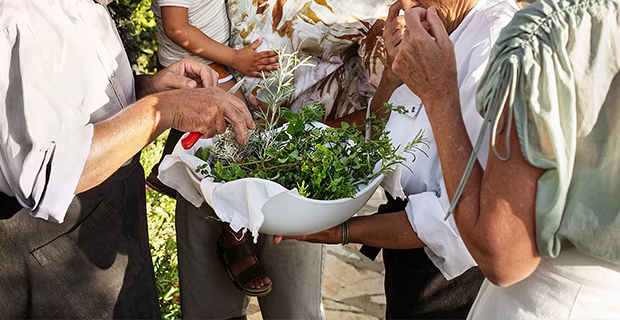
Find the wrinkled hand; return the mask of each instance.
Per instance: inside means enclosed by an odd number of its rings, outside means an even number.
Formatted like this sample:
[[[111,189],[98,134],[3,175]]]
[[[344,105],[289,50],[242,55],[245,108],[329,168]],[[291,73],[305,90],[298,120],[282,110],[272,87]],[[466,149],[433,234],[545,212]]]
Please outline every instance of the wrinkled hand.
[[[153,93],[174,89],[188,88],[188,89],[200,87],[218,87],[218,74],[210,67],[206,64],[194,58],[186,57],[174,63],[155,74],[152,79]]]
[[[275,235],[273,239],[275,245],[280,244],[282,240],[289,240],[289,239],[308,242],[313,243],[336,244],[342,244],[342,224],[338,225],[338,226],[325,230],[313,234],[298,236],[285,236]]]
[[[386,50],[386,68],[387,76],[391,76],[397,78],[392,69],[392,66],[400,44],[403,38],[405,31],[405,20],[404,16],[398,14],[402,8],[402,4],[399,0],[390,6],[388,17],[387,17],[383,32],[383,37]],[[402,82],[399,78],[398,82]]]
[[[428,110],[429,101],[436,98],[451,97],[455,94],[458,95],[457,71],[453,44],[450,39],[444,26],[433,7],[426,9],[416,7],[405,11],[406,30],[392,67],[394,71],[405,83],[422,101]]]
[[[269,76],[268,72],[278,68],[277,64],[278,60],[277,53],[271,50],[259,52],[254,51],[259,47],[263,40],[260,38],[253,42],[247,47],[237,50],[231,66],[234,69],[248,76],[255,77],[261,77],[261,71],[266,71],[265,76]]]
[[[167,119],[169,126],[181,131],[190,132],[199,132],[205,139],[226,131],[227,123],[233,125],[238,142],[243,144],[247,143],[247,131],[255,126],[251,115],[243,101],[217,87],[207,87],[209,88],[182,89],[163,92],[156,96],[161,100],[157,107],[162,108],[162,113]]]

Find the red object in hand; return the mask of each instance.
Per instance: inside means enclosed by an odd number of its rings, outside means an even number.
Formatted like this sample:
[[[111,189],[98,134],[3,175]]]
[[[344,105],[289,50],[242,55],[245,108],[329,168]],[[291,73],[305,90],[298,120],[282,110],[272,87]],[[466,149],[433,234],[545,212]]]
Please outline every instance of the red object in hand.
[[[182,139],[181,143],[183,148],[187,150],[193,147],[197,141],[201,138],[202,134],[201,134],[197,132],[191,132],[186,138]],[[245,80],[245,78],[241,78],[227,93],[232,95],[236,93],[239,89]],[[229,122],[227,118],[227,122]]]
[[[200,133],[196,132],[193,132],[191,133],[181,141],[182,147],[187,150],[193,147],[198,140],[199,140],[202,135]]]

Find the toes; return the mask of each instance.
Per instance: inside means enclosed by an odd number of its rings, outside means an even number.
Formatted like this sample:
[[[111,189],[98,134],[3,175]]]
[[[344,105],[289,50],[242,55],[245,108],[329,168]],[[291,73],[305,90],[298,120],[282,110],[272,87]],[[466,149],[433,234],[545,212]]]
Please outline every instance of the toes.
[[[271,282],[271,281],[269,277],[268,276],[264,276],[262,279],[263,283],[267,286],[272,283]]]
[[[253,282],[252,280],[252,283],[254,287],[254,289],[259,289],[263,286],[261,284],[258,280],[254,280]]]

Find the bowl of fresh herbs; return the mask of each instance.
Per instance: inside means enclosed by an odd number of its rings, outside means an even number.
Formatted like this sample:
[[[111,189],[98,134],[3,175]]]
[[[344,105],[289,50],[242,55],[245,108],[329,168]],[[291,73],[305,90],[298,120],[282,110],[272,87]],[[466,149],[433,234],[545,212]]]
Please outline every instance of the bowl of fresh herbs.
[[[260,231],[267,234],[300,235],[321,231],[346,221],[362,208],[378,187],[385,173],[404,161],[403,152],[412,153],[426,142],[421,133],[399,152],[399,146],[393,146],[385,129],[386,121],[372,116],[359,126],[342,123],[340,127],[331,128],[321,123],[324,115],[323,104],[318,101],[307,101],[297,114],[281,106],[294,91],[292,84],[294,72],[298,67],[309,65],[306,60],[300,61],[295,54],[280,53],[280,67],[258,85],[269,107],[259,112],[260,120],[255,130],[249,131],[247,145],[237,143],[233,127],[224,133],[208,140],[200,147],[193,151],[195,156],[203,160],[203,164],[197,167],[192,177],[196,186],[202,188],[202,195],[224,221],[230,216],[221,214],[213,204],[218,201],[217,194],[203,191],[227,185],[226,197],[236,193],[240,195],[237,205],[243,208],[252,205],[241,195],[247,195],[247,188],[276,185],[291,192],[281,192],[268,197],[260,209],[263,216]],[[372,137],[367,140],[365,132],[372,128]]]

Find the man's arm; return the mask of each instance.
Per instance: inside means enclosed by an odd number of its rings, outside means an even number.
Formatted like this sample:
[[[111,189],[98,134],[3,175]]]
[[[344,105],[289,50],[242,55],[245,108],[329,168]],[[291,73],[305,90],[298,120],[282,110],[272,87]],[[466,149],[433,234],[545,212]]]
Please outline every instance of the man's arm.
[[[96,186],[105,180],[123,164],[166,129],[172,127],[182,131],[191,132],[199,132],[206,138],[225,131],[227,121],[233,125],[237,134],[237,140],[241,143],[245,143],[247,139],[247,130],[254,127],[254,123],[248,110],[243,102],[231,95],[218,88],[208,88],[172,90],[149,96],[140,100],[113,117],[95,125],[93,138],[89,154],[84,169],[77,186],[76,193],[84,192]]]
[[[381,80],[374,95],[370,105],[370,111],[376,113],[377,117],[382,118],[389,119],[389,112],[384,108],[384,104],[388,102],[393,93],[397,88],[403,84],[402,80],[391,71],[391,67],[386,67],[383,72]]]
[[[76,189],[76,193],[83,192],[101,183],[129,159],[168,128],[172,126],[195,126],[204,121],[202,130],[188,130],[202,133],[208,137],[225,130],[226,125],[224,115],[239,130],[238,141],[244,141],[246,129],[253,125],[246,108],[240,108],[239,99],[236,99],[216,88],[218,76],[215,71],[196,59],[184,58],[153,75],[144,75],[136,77],[136,91],[138,97],[154,94],[138,101],[115,116],[100,123],[94,125],[93,136],[87,160]],[[202,113],[195,113],[192,107],[197,109],[206,108]],[[211,88],[204,90],[186,90],[198,87]],[[175,89],[187,89],[173,91]]]

